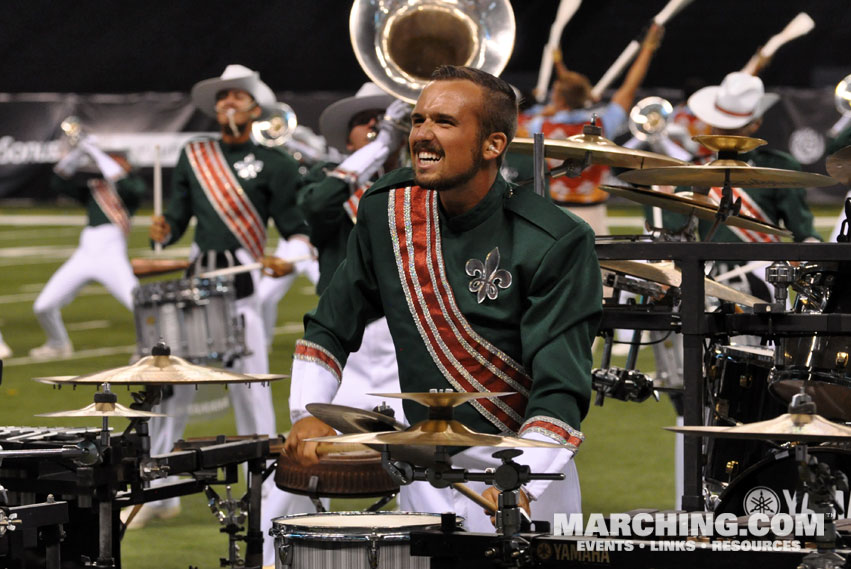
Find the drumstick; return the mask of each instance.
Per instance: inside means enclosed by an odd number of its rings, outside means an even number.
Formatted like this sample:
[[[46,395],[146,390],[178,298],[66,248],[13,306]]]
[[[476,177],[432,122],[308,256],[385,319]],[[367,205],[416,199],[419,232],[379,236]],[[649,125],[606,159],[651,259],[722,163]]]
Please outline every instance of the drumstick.
[[[315,453],[316,452],[317,456],[326,456],[332,454],[345,453],[364,452],[379,453],[365,445],[357,443],[318,443]]]
[[[206,272],[197,276],[200,278],[212,278],[243,273],[258,269],[262,269],[264,265],[260,262],[256,262],[254,263],[224,268]],[[304,260],[311,259],[312,255],[305,255],[283,260],[293,264]]]
[[[162,215],[162,171],[160,159],[160,146],[155,144],[154,151],[153,194],[154,206],[154,216],[157,217]],[[154,244],[154,251],[159,254],[162,250],[162,244],[158,242]]]
[[[464,484],[460,483],[452,483],[451,486],[455,489],[478,505],[484,508],[489,515],[494,515],[498,509],[497,505],[480,495]]]
[[[638,40],[632,40],[621,54],[594,87],[591,92],[593,98],[598,99],[606,88],[616,79],[637,54],[640,48],[640,44]],[[694,0],[669,0],[668,4],[651,20],[659,26],[664,26],[666,22],[688,5]]]
[[[778,48],[792,40],[807,34],[813,29],[815,24],[811,17],[803,11],[793,18],[781,32],[771,37],[762,48],[758,50],[742,70],[742,72],[754,75],[758,73],[760,60],[771,58]]]
[[[535,97],[538,103],[545,102],[553,64],[552,55],[553,51],[559,47],[563,30],[566,25],[573,16],[581,4],[581,0],[561,0],[554,23],[552,24],[548,41],[544,47],[538,79],[535,89]]]

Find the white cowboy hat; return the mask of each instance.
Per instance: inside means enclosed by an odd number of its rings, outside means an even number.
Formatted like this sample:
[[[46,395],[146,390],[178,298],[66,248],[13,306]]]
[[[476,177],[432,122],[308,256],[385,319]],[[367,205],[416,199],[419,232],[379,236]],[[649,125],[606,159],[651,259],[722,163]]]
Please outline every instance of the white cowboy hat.
[[[259,73],[239,64],[232,64],[227,66],[220,77],[200,81],[193,86],[191,93],[192,101],[196,108],[208,115],[215,117],[216,94],[223,90],[234,89],[239,89],[250,93],[264,112],[269,111],[276,102],[276,97],[274,93],[260,78]]]
[[[713,127],[724,129],[734,129],[742,127],[759,118],[779,99],[779,95],[764,92],[763,82],[757,77],[743,72],[734,72],[727,75],[719,86],[709,86],[696,91],[688,100],[688,106],[698,119]]]
[[[374,109],[385,110],[388,105],[394,101],[394,97],[381,90],[377,85],[371,82],[363,84],[354,96],[342,99],[328,106],[321,114],[319,120],[319,131],[325,138],[328,144],[342,152],[346,152],[349,137],[348,124],[352,117],[362,111]]]

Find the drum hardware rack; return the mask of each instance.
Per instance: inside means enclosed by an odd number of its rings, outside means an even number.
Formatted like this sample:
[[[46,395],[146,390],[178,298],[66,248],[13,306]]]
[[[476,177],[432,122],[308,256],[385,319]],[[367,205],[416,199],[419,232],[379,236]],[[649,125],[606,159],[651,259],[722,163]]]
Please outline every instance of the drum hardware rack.
[[[792,314],[775,310],[775,305],[756,306],[752,314],[705,313],[704,265],[706,261],[718,260],[747,262],[752,260],[828,262],[851,261],[851,248],[839,243],[719,243],[697,242],[598,242],[595,249],[600,260],[631,259],[676,261],[682,273],[680,312],[657,312],[654,307],[630,314],[629,310],[604,308],[600,329],[630,328],[642,330],[675,330],[683,335],[683,367],[686,386],[683,396],[685,425],[702,425],[705,397],[705,380],[703,376],[704,338],[717,334],[749,333],[775,337],[821,332],[834,333],[851,330],[851,314]],[[701,443],[699,438],[689,436],[684,443],[684,494],[681,507],[689,511],[704,510],[700,468]]]

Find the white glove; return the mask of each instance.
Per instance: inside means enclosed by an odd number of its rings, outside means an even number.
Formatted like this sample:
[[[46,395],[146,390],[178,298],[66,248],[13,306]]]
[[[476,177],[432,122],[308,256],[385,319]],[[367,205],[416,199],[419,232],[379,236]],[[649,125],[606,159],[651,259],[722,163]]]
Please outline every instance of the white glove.
[[[387,108],[383,116],[379,118],[377,125],[378,133],[378,138],[386,137],[387,144],[391,152],[395,152],[402,144],[407,134],[410,130],[410,115],[413,109],[411,105],[404,101],[400,100],[394,100]]]
[[[60,176],[64,178],[70,178],[80,166],[86,155],[84,150],[80,147],[76,147],[68,153],[54,166],[53,171]]]
[[[104,177],[112,181],[116,181],[126,176],[126,171],[121,165],[88,140],[84,140],[79,143],[79,147],[83,149],[94,160]]]
[[[371,179],[373,175],[377,172],[387,159],[390,153],[390,148],[386,142],[387,137],[381,137],[384,133],[380,132],[377,138],[348,157],[335,169],[335,174],[339,174],[356,188],[361,186]]]

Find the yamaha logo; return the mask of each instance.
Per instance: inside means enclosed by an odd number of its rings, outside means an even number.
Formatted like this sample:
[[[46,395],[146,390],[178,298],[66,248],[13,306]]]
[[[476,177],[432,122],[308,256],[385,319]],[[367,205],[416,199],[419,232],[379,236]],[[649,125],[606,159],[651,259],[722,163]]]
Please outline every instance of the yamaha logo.
[[[758,486],[750,490],[745,496],[743,500],[743,506],[746,514],[750,515],[759,513],[771,516],[779,513],[781,503],[779,497],[774,490],[764,486]]]

